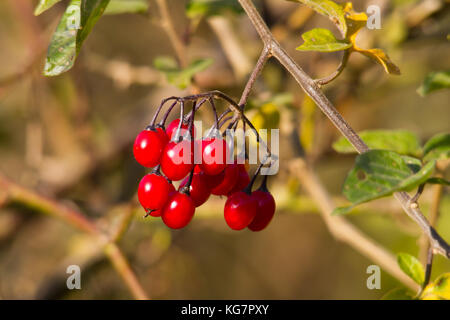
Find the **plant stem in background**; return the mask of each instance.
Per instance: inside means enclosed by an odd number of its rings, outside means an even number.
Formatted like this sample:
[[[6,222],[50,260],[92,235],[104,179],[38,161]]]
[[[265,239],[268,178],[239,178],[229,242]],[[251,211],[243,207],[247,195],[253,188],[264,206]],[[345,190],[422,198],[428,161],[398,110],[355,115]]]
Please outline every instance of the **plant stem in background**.
[[[369,150],[368,146],[364,143],[360,137],[344,119],[320,89],[316,82],[304,72],[301,68],[278,43],[261,17],[253,4],[251,0],[238,0],[264,43],[265,47],[269,48],[271,53],[295,79],[303,89],[315,102],[322,111],[355,148],[359,153],[363,153]],[[428,237],[434,252],[438,253],[450,259],[450,246],[436,231],[430,224],[422,213],[419,208],[415,208],[412,204],[410,196],[405,192],[397,192],[393,195],[400,203],[403,209],[421,228]]]

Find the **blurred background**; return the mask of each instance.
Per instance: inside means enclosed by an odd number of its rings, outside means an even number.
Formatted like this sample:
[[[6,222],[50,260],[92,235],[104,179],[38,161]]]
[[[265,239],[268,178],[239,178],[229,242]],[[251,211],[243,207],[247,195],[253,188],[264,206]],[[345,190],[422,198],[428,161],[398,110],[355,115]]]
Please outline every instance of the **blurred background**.
[[[167,4],[177,32],[183,41],[186,62],[201,58],[213,58],[213,64],[196,75],[185,90],[172,85],[153,63],[159,57],[178,58],[162,25],[157,2],[150,1],[147,13],[103,15],[85,42],[73,69],[57,77],[43,77],[42,72],[47,46],[68,1],[62,1],[38,17],[32,14],[37,1],[8,0],[0,2],[0,173],[17,184],[81,212],[105,227],[132,204],[134,217],[118,244],[150,297],[157,299],[376,299],[401,283],[382,271],[381,290],[368,290],[366,268],[373,263],[350,247],[334,239],[327,229],[314,202],[304,191],[302,183],[289,175],[287,164],[294,155],[292,142],[299,139],[322,182],[338,203],[345,203],[340,189],[356,156],[337,154],[330,145],[339,138],[339,133],[304,94],[287,72],[274,60],[270,60],[253,89],[248,115],[264,127],[280,127],[280,172],[268,181],[278,206],[273,222],[261,233],[230,231],[223,218],[224,199],[215,197],[199,209],[188,227],[175,231],[168,229],[159,218],[142,218],[144,211],[137,206],[134,196],[140,179],[146,172],[132,157],[132,144],[136,135],[148,122],[162,98],[218,89],[238,99],[263,45],[244,13],[228,9],[215,15],[189,19],[186,14],[187,1],[169,0]],[[355,0],[355,11],[365,11],[369,4],[379,5],[382,11],[380,30],[361,30],[357,42],[362,48],[381,47],[401,69],[401,76],[387,75],[379,65],[363,56],[354,54],[340,77],[324,88],[326,94],[355,129],[404,129],[412,131],[425,141],[433,135],[450,129],[450,91],[441,90],[422,98],[416,91],[430,71],[450,70],[450,43],[447,38],[450,28],[450,6],[448,1],[394,0]],[[22,205],[10,205],[0,208],[0,299],[129,299],[131,295],[93,239],[59,220]],[[302,43],[301,34],[315,26],[337,30],[327,19],[296,3],[280,0],[254,1],[274,35],[304,70],[315,79],[333,72],[339,64],[341,53],[298,52],[294,49]],[[394,253],[405,252],[421,257],[421,232],[391,197],[361,206],[349,219],[364,232]],[[443,197],[437,229],[445,239],[450,240],[450,198],[447,191]],[[67,265],[80,264],[82,290],[66,290]],[[435,260],[432,278],[450,270],[450,262],[439,256]],[[420,205],[426,215],[431,197],[430,190],[425,190]],[[205,112],[199,116],[212,124],[212,114]]]

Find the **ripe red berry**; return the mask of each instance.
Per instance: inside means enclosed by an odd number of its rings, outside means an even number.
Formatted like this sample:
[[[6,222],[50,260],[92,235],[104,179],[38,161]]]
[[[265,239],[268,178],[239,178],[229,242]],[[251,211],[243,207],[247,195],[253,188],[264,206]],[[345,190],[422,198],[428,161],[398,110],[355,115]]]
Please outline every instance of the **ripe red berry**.
[[[276,207],[275,201],[271,193],[267,191],[257,190],[252,193],[251,196],[257,203],[257,212],[255,217],[248,227],[251,231],[260,231],[266,228],[269,223],[274,215]]]
[[[138,198],[140,203],[144,209],[149,210],[161,209],[167,201],[169,195],[170,189],[170,185],[168,181],[162,176],[157,174],[152,173],[144,176],[141,180],[138,187]]]
[[[160,217],[162,213],[163,208],[164,206],[160,209],[149,210],[148,213],[151,216],[156,217]],[[172,183],[169,183],[169,193],[167,201],[171,196],[172,194],[176,192],[176,190]]]
[[[250,178],[245,166],[245,164],[237,164],[238,168],[238,175],[236,183],[228,194],[228,196],[236,192],[241,191],[250,183]]]
[[[171,140],[175,134],[179,125],[180,121],[180,119],[175,119],[168,125],[166,129],[166,133],[168,137],[169,140]],[[180,135],[182,136],[187,132],[189,125],[184,123],[181,126]],[[191,134],[191,138],[194,138],[195,136],[195,127],[193,127],[192,130]]]
[[[181,180],[183,178],[191,171],[194,165],[194,145],[191,141],[183,140],[178,143],[172,141],[167,144],[163,152],[161,159],[161,169],[168,179],[175,181]]]
[[[228,151],[228,146],[226,140],[218,138],[212,138],[208,139],[202,140],[201,149],[202,162],[200,166],[205,173],[209,175],[217,175],[225,169]]]
[[[153,167],[159,164],[160,158],[164,148],[165,142],[157,132],[158,131],[150,129],[141,131],[137,136],[135,140],[133,150],[134,156],[138,163],[146,167]]]
[[[236,183],[238,176],[238,168],[237,164],[229,164],[222,173],[216,176],[213,176],[214,178],[217,177],[218,184],[212,188],[211,193],[215,195],[226,195],[229,193]]]
[[[163,128],[159,127],[157,127],[156,130],[160,138],[163,143],[164,147],[170,140],[166,132]]]
[[[189,195],[194,202],[195,208],[200,206],[207,201],[210,196],[211,192],[207,175],[202,171],[196,173],[194,168],[194,172],[191,184],[189,190],[190,194]],[[187,184],[189,180],[189,176],[183,180],[179,187],[179,190]]]
[[[164,223],[169,227],[173,229],[177,229],[185,227],[191,220],[193,216],[195,211],[195,207],[194,203],[190,197],[184,193],[176,192],[171,196],[166,204],[162,210],[162,214],[161,216]]]
[[[257,203],[255,199],[246,193],[241,191],[235,193],[228,198],[225,204],[224,213],[225,220],[229,227],[234,230],[241,230],[248,226],[252,221],[256,215],[257,211]]]

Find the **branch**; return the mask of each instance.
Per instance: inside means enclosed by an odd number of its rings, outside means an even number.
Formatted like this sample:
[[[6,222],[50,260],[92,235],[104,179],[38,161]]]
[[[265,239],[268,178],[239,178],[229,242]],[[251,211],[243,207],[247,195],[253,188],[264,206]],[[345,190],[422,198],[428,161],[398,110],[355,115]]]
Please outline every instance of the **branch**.
[[[61,204],[50,198],[39,195],[10,181],[0,174],[0,196],[1,204],[19,204],[27,206],[37,211],[51,215],[64,221],[79,230],[94,236],[103,244],[105,254],[109,259],[133,295],[137,299],[148,299],[144,290],[139,283],[126,258],[118,247],[107,234],[101,231],[96,224],[88,219],[87,217],[77,210],[68,206]],[[126,217],[113,234],[114,239],[118,239],[126,226],[121,226],[127,224],[130,219]]]
[[[368,147],[334,107],[333,105],[323,93],[315,81],[305,73],[302,69],[287,53],[274,38],[267,26],[254,6],[251,0],[238,0],[264,43],[264,45],[270,49],[271,53],[295,79],[307,94],[313,99],[316,104],[355,148],[359,153],[363,153],[369,150]],[[429,223],[420,210],[411,205],[411,199],[406,192],[397,192],[393,195],[400,203],[403,209],[421,228],[428,237],[435,253],[438,253],[450,259],[450,246],[439,235]]]
[[[183,42],[178,35],[175,28],[173,23],[168,9],[166,0],[157,0],[156,2],[160,12],[161,18],[161,25],[167,33],[176,53],[178,59],[181,67],[183,68],[187,66],[186,52],[186,48]]]
[[[212,16],[207,19],[208,23],[216,35],[223,49],[225,54],[229,61],[237,79],[241,79],[246,76],[251,69],[252,69],[252,65],[250,60],[245,53],[237,38],[235,33],[229,20],[224,17],[220,16]]]
[[[400,269],[394,256],[380,245],[365,235],[342,216],[332,216],[331,214],[335,207],[335,204],[311,168],[307,165],[303,159],[300,158],[293,161],[290,166],[291,174],[296,175],[301,182],[302,180],[302,185],[318,205],[320,213],[329,231],[336,239],[348,244],[363,255],[378,264],[394,277],[411,289],[418,291],[419,286],[413,281]]]

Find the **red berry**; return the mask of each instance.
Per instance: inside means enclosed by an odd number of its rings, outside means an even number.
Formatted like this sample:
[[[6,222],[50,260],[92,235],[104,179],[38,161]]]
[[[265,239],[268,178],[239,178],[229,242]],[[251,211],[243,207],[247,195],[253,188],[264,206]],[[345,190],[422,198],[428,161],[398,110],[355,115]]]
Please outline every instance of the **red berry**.
[[[257,212],[255,217],[248,227],[251,231],[260,231],[266,228],[269,223],[274,215],[276,207],[275,201],[273,197],[270,192],[259,190],[253,192],[251,196],[257,203]]]
[[[159,162],[161,155],[165,145],[164,141],[158,133],[154,130],[142,130],[138,135],[135,140],[133,150],[134,156],[138,163],[146,167],[153,167],[160,163]]]
[[[250,178],[245,166],[245,164],[237,164],[238,168],[238,177],[236,183],[228,194],[228,196],[236,192],[241,191],[250,183]]]
[[[200,166],[205,173],[209,175],[217,175],[225,169],[228,151],[228,146],[225,140],[217,138],[208,139],[202,140],[202,162]]]
[[[162,208],[166,202],[168,198],[170,190],[170,184],[163,176],[155,174],[146,174],[141,180],[139,184],[138,191],[138,197],[139,201],[144,209],[149,210],[153,210]]]
[[[212,189],[211,193],[215,195],[227,195],[231,190],[236,183],[238,176],[238,168],[236,164],[229,164],[222,173],[216,176],[211,176],[212,181],[216,180],[218,182]]]
[[[252,221],[256,215],[257,211],[257,203],[255,199],[251,196],[244,192],[237,192],[230,196],[227,200],[225,204],[224,213],[225,220],[229,227],[234,230],[241,230],[248,226]]]
[[[175,181],[181,180],[183,178],[191,171],[194,165],[194,151],[193,144],[191,141],[183,140],[178,143],[172,141],[167,144],[163,152],[161,159],[161,169],[168,179]]]
[[[195,211],[195,207],[194,203],[190,197],[184,193],[176,192],[169,199],[167,203],[163,208],[161,217],[164,223],[169,227],[173,229],[177,229],[185,227],[191,220],[193,216]]]
[[[166,132],[163,128],[159,127],[157,127],[156,130],[160,138],[163,143],[164,147],[170,140]]]
[[[179,125],[180,121],[180,119],[175,119],[167,126],[166,133],[168,137],[169,140],[171,140],[175,134]],[[182,136],[187,132],[189,125],[184,123],[183,123],[181,127],[180,134]],[[195,127],[192,128],[191,138],[194,138],[195,136]]]
[[[154,217],[160,217],[162,213],[163,207],[161,209],[151,210],[152,211],[148,214]],[[169,192],[168,199],[170,198],[172,194],[176,192],[176,190],[172,183],[169,183]]]
[[[196,208],[200,206],[207,201],[210,196],[211,192],[207,175],[203,171],[195,172],[195,168],[191,184],[189,189],[190,193],[189,195],[193,201]],[[187,184],[189,180],[189,176],[187,176],[180,185],[179,190]]]

